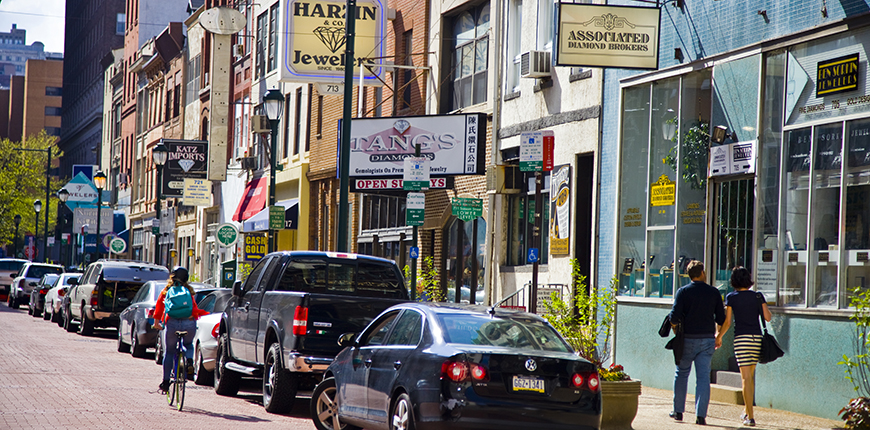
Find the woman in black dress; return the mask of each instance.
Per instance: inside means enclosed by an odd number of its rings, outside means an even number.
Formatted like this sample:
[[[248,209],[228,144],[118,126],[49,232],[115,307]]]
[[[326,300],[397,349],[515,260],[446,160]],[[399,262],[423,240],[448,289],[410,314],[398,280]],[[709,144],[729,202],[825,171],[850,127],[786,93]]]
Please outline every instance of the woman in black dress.
[[[764,297],[761,293],[750,290],[753,284],[750,272],[744,267],[739,266],[732,269],[731,284],[735,291],[727,294],[725,299],[726,313],[726,318],[722,328],[719,332],[717,343],[721,343],[721,338],[728,329],[733,315],[735,330],[734,349],[742,380],[742,387],[745,410],[742,417],[744,425],[755,426],[753,409],[755,382],[755,369],[758,362],[761,347],[762,333],[759,320],[760,315],[767,321],[771,321],[771,315]]]

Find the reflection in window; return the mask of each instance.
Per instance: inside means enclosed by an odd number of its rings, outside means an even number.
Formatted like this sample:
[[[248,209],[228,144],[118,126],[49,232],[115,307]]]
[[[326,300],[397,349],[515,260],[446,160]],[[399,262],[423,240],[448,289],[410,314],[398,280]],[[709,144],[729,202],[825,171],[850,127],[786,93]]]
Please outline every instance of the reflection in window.
[[[630,177],[645,178],[648,167],[649,117],[650,84],[625,89],[623,96],[623,105],[621,154],[623,177],[619,185],[619,225],[618,254],[621,267],[619,286],[620,295],[642,295],[644,283],[644,265],[647,193],[648,187],[626,179]]]
[[[785,278],[780,295],[782,305],[797,305],[805,303],[804,290],[806,279],[808,210],[809,204],[809,176],[811,128],[789,131],[787,138],[786,159],[785,167],[786,183],[782,204],[782,208],[785,212]]]
[[[842,156],[842,122],[829,125],[816,127],[813,142],[813,157],[814,187],[812,208],[813,260],[816,264],[814,283],[814,305],[819,306],[836,306],[837,302],[838,256],[839,230],[841,162]]]
[[[479,217],[475,220],[467,222],[454,218],[445,232],[447,240],[446,267],[446,301],[455,302],[457,280],[458,276],[460,280],[460,302],[482,304],[484,300],[484,279],[486,267],[485,249],[486,223],[484,217]],[[477,223],[477,236],[473,234]],[[474,295],[472,303],[472,290]]]
[[[490,8],[488,2],[483,5],[462,13],[455,19],[453,29],[454,38],[453,53],[453,98],[451,111],[486,101],[487,91],[488,45],[488,33],[490,22]]]
[[[845,287],[850,296],[853,290],[857,288],[864,290],[870,286],[870,266],[865,263],[870,256],[870,120],[865,119],[847,122],[846,128],[847,156],[845,213],[845,228],[846,270]]]

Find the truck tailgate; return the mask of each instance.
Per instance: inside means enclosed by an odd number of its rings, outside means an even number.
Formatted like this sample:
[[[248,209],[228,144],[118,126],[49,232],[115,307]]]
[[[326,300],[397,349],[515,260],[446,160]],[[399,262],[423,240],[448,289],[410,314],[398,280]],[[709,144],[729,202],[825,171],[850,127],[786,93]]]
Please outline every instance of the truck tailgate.
[[[307,336],[301,336],[297,344],[297,351],[313,354],[334,356],[342,349],[337,343],[340,336],[345,333],[362,331],[368,323],[383,311],[393,305],[405,302],[405,300],[391,299],[383,299],[355,296],[345,296],[329,295],[310,293],[307,302],[308,311]]]

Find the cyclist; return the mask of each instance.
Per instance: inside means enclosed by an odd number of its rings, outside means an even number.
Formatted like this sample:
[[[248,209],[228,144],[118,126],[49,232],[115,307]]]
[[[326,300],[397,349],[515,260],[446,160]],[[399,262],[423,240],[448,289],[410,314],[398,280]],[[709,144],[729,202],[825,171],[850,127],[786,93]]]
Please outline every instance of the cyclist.
[[[161,292],[156,303],[154,314],[155,321],[153,327],[158,330],[164,329],[163,334],[164,355],[163,362],[163,379],[159,386],[160,392],[166,392],[170,384],[170,376],[174,365],[178,340],[177,331],[186,331],[183,341],[186,351],[186,364],[188,375],[193,375],[193,349],[192,345],[195,335],[197,318],[208,313],[197,308],[194,298],[195,294],[193,288],[188,284],[189,274],[188,270],[180,266],[176,266],[171,273],[166,286]]]

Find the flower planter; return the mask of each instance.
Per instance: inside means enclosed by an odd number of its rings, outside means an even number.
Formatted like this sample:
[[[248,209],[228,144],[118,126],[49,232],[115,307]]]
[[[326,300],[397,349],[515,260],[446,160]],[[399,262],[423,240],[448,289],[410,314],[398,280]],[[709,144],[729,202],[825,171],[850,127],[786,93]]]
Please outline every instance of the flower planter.
[[[638,407],[638,400],[641,393],[641,380],[630,380],[628,381],[601,381],[602,406],[601,425],[601,430],[613,430],[632,429],[631,425],[637,413]]]

